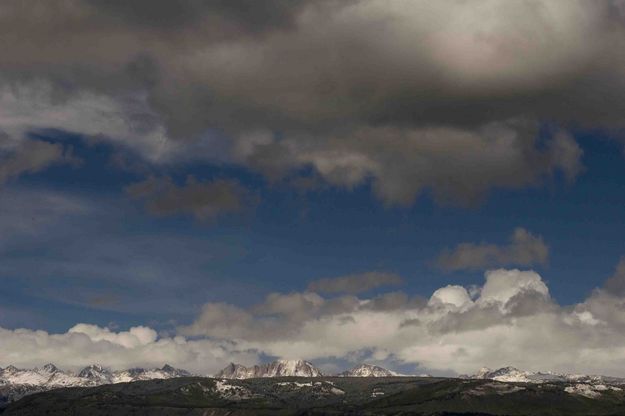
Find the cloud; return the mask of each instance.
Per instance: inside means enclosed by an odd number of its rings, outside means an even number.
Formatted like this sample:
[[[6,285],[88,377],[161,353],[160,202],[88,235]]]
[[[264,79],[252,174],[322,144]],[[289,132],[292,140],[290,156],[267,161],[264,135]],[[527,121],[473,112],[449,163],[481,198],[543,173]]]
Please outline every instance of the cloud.
[[[207,304],[194,324],[179,328],[181,334],[229,339],[269,355],[289,357],[296,356],[312,360],[344,359],[355,355],[363,357],[391,357],[395,365],[415,365],[436,373],[451,370],[461,373],[475,372],[482,364],[494,367],[512,365],[533,370],[569,371],[623,375],[625,368],[621,364],[625,355],[625,315],[622,308],[623,298],[599,289],[583,303],[567,306],[559,305],[552,299],[542,277],[533,271],[507,270],[501,269],[487,272],[484,284],[473,299],[462,286],[448,286],[435,291],[428,302],[400,302],[396,308],[370,308],[373,299],[324,298],[309,294],[271,295],[263,305],[272,304],[280,298],[281,307],[265,309],[256,307],[247,309],[225,304]],[[329,305],[339,302],[342,307],[330,309]]]
[[[619,262],[614,273],[605,283],[604,287],[606,291],[615,295],[620,296],[625,296],[625,256]]]
[[[500,246],[492,244],[484,244],[462,243],[452,250],[444,250],[437,260],[437,265],[445,271],[476,270],[510,265],[529,266],[537,264],[543,265],[547,263],[549,254],[549,248],[540,236],[535,236],[523,228],[515,229],[510,239],[510,245]]]
[[[72,369],[97,361],[118,368],[134,366],[158,366],[167,363],[203,373],[215,371],[231,360],[252,364],[263,356],[294,357],[326,362],[370,360],[404,368],[412,366],[435,373],[472,373],[483,365],[494,367],[511,365],[532,370],[612,374],[618,376],[625,375],[625,315],[623,296],[609,292],[605,287],[598,288],[584,301],[574,305],[560,305],[555,302],[541,276],[531,271],[501,269],[489,271],[485,276],[485,283],[472,298],[463,286],[448,286],[436,290],[427,302],[394,292],[371,298],[344,296],[327,298],[311,292],[270,294],[262,303],[245,308],[225,303],[207,303],[193,324],[177,328],[180,335],[171,337],[159,335],[150,327],[140,326],[122,332],[87,324],[77,324],[64,334],[50,334],[43,331],[0,329],[0,365],[34,366],[52,361]]]
[[[581,150],[570,136],[562,132],[557,132],[547,140],[547,146],[543,150],[536,149],[537,125],[519,120],[508,120],[470,128],[432,127],[409,127],[399,128],[371,127],[345,132],[340,136],[318,136],[302,135],[280,139],[264,134],[242,136],[237,148],[237,156],[241,161],[273,177],[283,175],[299,166],[311,166],[323,180],[333,185],[351,188],[371,181],[374,193],[388,204],[410,205],[419,193],[430,190],[438,201],[443,203],[456,202],[468,204],[477,202],[495,188],[521,188],[539,183],[558,172],[564,172],[567,177],[574,178],[580,171]]]
[[[572,126],[612,129],[621,128],[625,88],[621,75],[625,62],[625,28],[621,2],[614,0],[566,0],[507,3],[497,0],[471,2],[410,0],[291,1],[271,0],[261,7],[251,2],[143,2],[132,6],[95,0],[52,1],[38,7],[36,14],[12,0],[2,5],[0,38],[8,39],[0,72],[0,125],[19,133],[49,126],[79,133],[98,140],[106,140],[157,165],[192,160],[226,161],[254,169],[275,180],[309,169],[330,185],[349,188],[371,183],[374,194],[387,204],[408,205],[425,191],[441,202],[476,203],[493,189],[538,186],[546,179],[561,174],[572,180],[581,172],[581,150],[569,132]],[[543,122],[557,125],[544,141],[536,138]]]
[[[57,334],[26,329],[18,329],[12,330],[0,328],[0,348],[3,352],[0,362],[0,366],[13,365],[30,368],[52,362],[63,368],[75,370],[94,363],[100,363],[114,369],[125,369],[137,366],[146,367],[160,367],[167,363],[174,366],[188,369],[200,374],[212,374],[231,361],[241,361],[249,363],[256,363],[259,357],[254,352],[238,350],[236,345],[231,343],[206,340],[190,340],[183,337],[159,337],[153,329],[146,327],[134,327],[126,331],[114,332],[109,329],[87,324],[77,324],[65,333]]]
[[[200,182],[192,176],[188,176],[184,185],[178,187],[170,177],[150,177],[140,182],[132,184],[126,187],[126,193],[135,199],[145,200],[147,210],[151,213],[158,216],[164,216],[180,214],[191,214],[198,220],[205,221],[213,220],[220,216],[230,213],[234,213],[242,211],[246,205],[245,202],[249,197],[247,190],[236,181],[219,179],[208,182]]]
[[[383,286],[398,285],[403,283],[403,279],[399,276],[391,273],[379,272],[367,272],[367,273],[348,275],[334,278],[325,278],[313,281],[308,286],[308,291],[323,293],[344,293],[355,294],[365,292]]]
[[[464,287],[456,285],[448,285],[448,286],[438,289],[431,296],[428,303],[430,305],[452,305],[458,308],[473,304],[468,292]]]
[[[7,136],[2,137],[0,134],[0,185],[4,184],[8,181],[16,178],[24,174],[32,174],[42,171],[55,164],[76,163],[78,160],[71,155],[71,148],[66,147],[61,144],[51,143],[35,140],[25,140],[16,143]]]

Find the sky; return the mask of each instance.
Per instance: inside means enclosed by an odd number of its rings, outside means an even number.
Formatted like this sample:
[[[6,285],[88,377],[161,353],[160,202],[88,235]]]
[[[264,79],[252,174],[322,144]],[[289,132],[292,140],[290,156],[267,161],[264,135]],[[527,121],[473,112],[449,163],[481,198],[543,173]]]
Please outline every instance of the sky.
[[[307,358],[330,374],[364,361],[406,373],[453,375],[476,372],[482,366],[625,376],[625,139],[625,53],[625,3],[620,0],[528,0],[511,3],[500,0],[385,0],[149,1],[51,0],[26,9],[19,0],[7,0],[0,5],[0,223],[0,366],[34,367],[50,362],[71,370],[96,362],[112,368],[172,365],[208,375],[232,362],[254,364],[275,358]]]

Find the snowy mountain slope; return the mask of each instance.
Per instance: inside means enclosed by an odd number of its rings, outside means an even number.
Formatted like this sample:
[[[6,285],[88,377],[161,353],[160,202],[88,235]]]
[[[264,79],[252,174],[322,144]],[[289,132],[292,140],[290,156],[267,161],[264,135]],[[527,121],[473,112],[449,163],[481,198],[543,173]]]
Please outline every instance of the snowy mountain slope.
[[[112,374],[112,383],[130,382],[142,380],[162,379],[166,379],[191,376],[191,373],[187,372],[187,371],[174,368],[166,364],[162,369],[147,369],[137,368],[116,372]]]
[[[399,376],[399,374],[379,366],[372,365],[368,364],[361,364],[351,369],[338,374],[339,377],[390,377]]]
[[[0,401],[11,401],[31,393],[65,387],[89,387],[133,381],[157,379],[167,379],[188,376],[192,375],[184,370],[176,369],[166,364],[162,369],[135,369],[112,372],[98,365],[93,365],[83,368],[79,373],[67,372],[59,369],[52,364],[47,364],[41,368],[29,369],[19,369],[13,366],[9,366],[4,369],[0,368]]]
[[[514,367],[504,367],[494,370],[485,367],[469,378],[476,379],[489,379],[497,381],[506,382],[536,383],[555,382],[560,382],[581,383],[594,385],[611,384],[625,384],[625,379],[613,377],[592,375],[562,374],[547,372],[531,372],[520,370]]]
[[[85,380],[85,381],[92,385],[96,385],[109,384],[114,382],[113,373],[99,365],[91,365],[84,368],[79,372],[78,377]]]
[[[247,367],[232,363],[215,375],[216,378],[237,379],[258,378],[295,376],[300,377],[319,377],[323,375],[319,369],[309,362],[302,360],[279,360],[266,364]]]

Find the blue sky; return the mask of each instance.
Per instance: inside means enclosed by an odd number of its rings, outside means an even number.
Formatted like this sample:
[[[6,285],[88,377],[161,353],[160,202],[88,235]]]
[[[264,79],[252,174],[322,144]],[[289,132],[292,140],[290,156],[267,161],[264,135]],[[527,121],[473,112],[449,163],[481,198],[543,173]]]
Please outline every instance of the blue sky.
[[[203,222],[184,214],[162,217],[145,215],[141,202],[133,200],[122,190],[141,176],[114,166],[110,145],[87,145],[78,137],[57,133],[37,136],[38,140],[70,143],[81,162],[74,166],[60,166],[15,180],[6,186],[5,195],[52,193],[88,206],[83,212],[53,214],[51,206],[23,207],[7,217],[7,221],[37,224],[25,242],[2,252],[3,308],[0,325],[11,328],[26,327],[60,331],[72,326],[78,315],[94,324],[127,327],[148,321],[160,329],[192,321],[204,302],[221,301],[242,305],[259,302],[270,292],[302,292],[311,280],[376,270],[396,273],[406,280],[401,290],[428,298],[433,291],[448,284],[479,285],[483,280],[483,270],[444,272],[434,264],[441,251],[463,242],[505,244],[515,227],[522,227],[542,237],[549,247],[549,263],[532,265],[548,283],[553,297],[563,304],[579,302],[611,275],[624,250],[622,213],[625,205],[625,165],[620,145],[603,134],[580,134],[576,136],[583,147],[585,172],[572,184],[555,176],[544,185],[522,190],[496,190],[475,206],[441,206],[424,194],[410,207],[387,207],[373,196],[367,184],[348,190],[328,186],[307,192],[281,183],[269,183],[262,176],[243,168],[206,163],[164,168],[179,181],[191,174],[199,178],[234,177],[257,195],[258,203],[241,214],[229,215],[216,221]],[[72,267],[54,264],[78,257],[80,265]],[[36,196],[24,202],[38,204]],[[39,221],[36,216],[50,217]]]

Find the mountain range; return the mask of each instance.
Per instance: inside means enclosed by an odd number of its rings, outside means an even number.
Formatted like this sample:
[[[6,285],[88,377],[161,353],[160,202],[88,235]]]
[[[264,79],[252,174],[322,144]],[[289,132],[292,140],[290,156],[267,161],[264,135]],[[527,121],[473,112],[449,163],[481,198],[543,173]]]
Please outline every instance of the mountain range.
[[[278,360],[270,363],[248,367],[239,364],[231,363],[226,367],[215,375],[215,378],[234,379],[263,378],[272,377],[319,377],[330,375],[325,374],[311,363],[303,360]],[[335,375],[339,377],[394,377],[401,375],[379,366],[367,364],[360,364],[358,366]]]
[[[402,376],[395,372],[379,366],[367,364],[362,364],[351,369],[338,374],[339,377],[391,377]]]
[[[273,362],[261,365],[256,365],[249,368],[239,364],[231,363],[225,368],[216,374],[214,378],[239,379],[276,377],[320,377],[324,374],[310,362],[302,360],[278,360]]]
[[[147,369],[140,368],[112,371],[100,365],[90,365],[77,372],[63,371],[51,363],[40,368],[30,369],[19,369],[13,366],[0,369],[0,407],[29,394],[66,387],[92,387],[113,384],[160,379],[170,379],[193,376],[189,372],[166,365],[161,368]],[[278,360],[270,363],[248,367],[238,364],[232,363],[214,375],[214,379],[224,379],[236,380],[284,377],[317,378],[323,377],[358,378],[411,377],[402,375],[379,366],[368,364],[361,364],[343,372],[332,375],[325,374],[311,363],[304,360]],[[625,385],[625,379],[613,377],[545,372],[530,372],[511,367],[504,367],[494,370],[484,367],[472,376],[460,376],[459,379],[490,380],[499,382],[535,384],[548,383],[566,383],[568,387],[566,392],[590,398],[597,396],[607,389],[619,389]],[[429,377],[427,374],[418,377]]]
[[[242,379],[187,377],[113,384],[84,388],[64,388],[28,395],[0,410],[1,416],[175,416],[289,416],[316,415],[391,416],[404,415],[437,416],[608,416],[625,415],[625,390],[622,385],[594,384],[560,381],[547,381],[539,383],[503,382],[490,379],[472,379],[425,377],[334,377],[266,377]],[[501,373],[510,372],[505,369]]]
[[[14,400],[28,394],[65,387],[89,387],[142,380],[165,379],[192,376],[189,372],[166,365],[159,369],[148,369],[136,368],[118,371],[111,371],[99,365],[91,365],[82,369],[78,373],[61,370],[53,364],[47,364],[40,368],[30,369],[19,369],[13,366],[9,366],[5,368],[0,368],[0,403]]]
[[[481,368],[475,375],[469,376],[461,376],[461,378],[476,379],[493,380],[503,382],[532,383],[559,382],[579,383],[595,385],[606,384],[625,384],[625,379],[621,378],[598,375],[588,375],[547,372],[532,372],[520,370],[514,367],[507,366],[495,370],[485,367]]]

